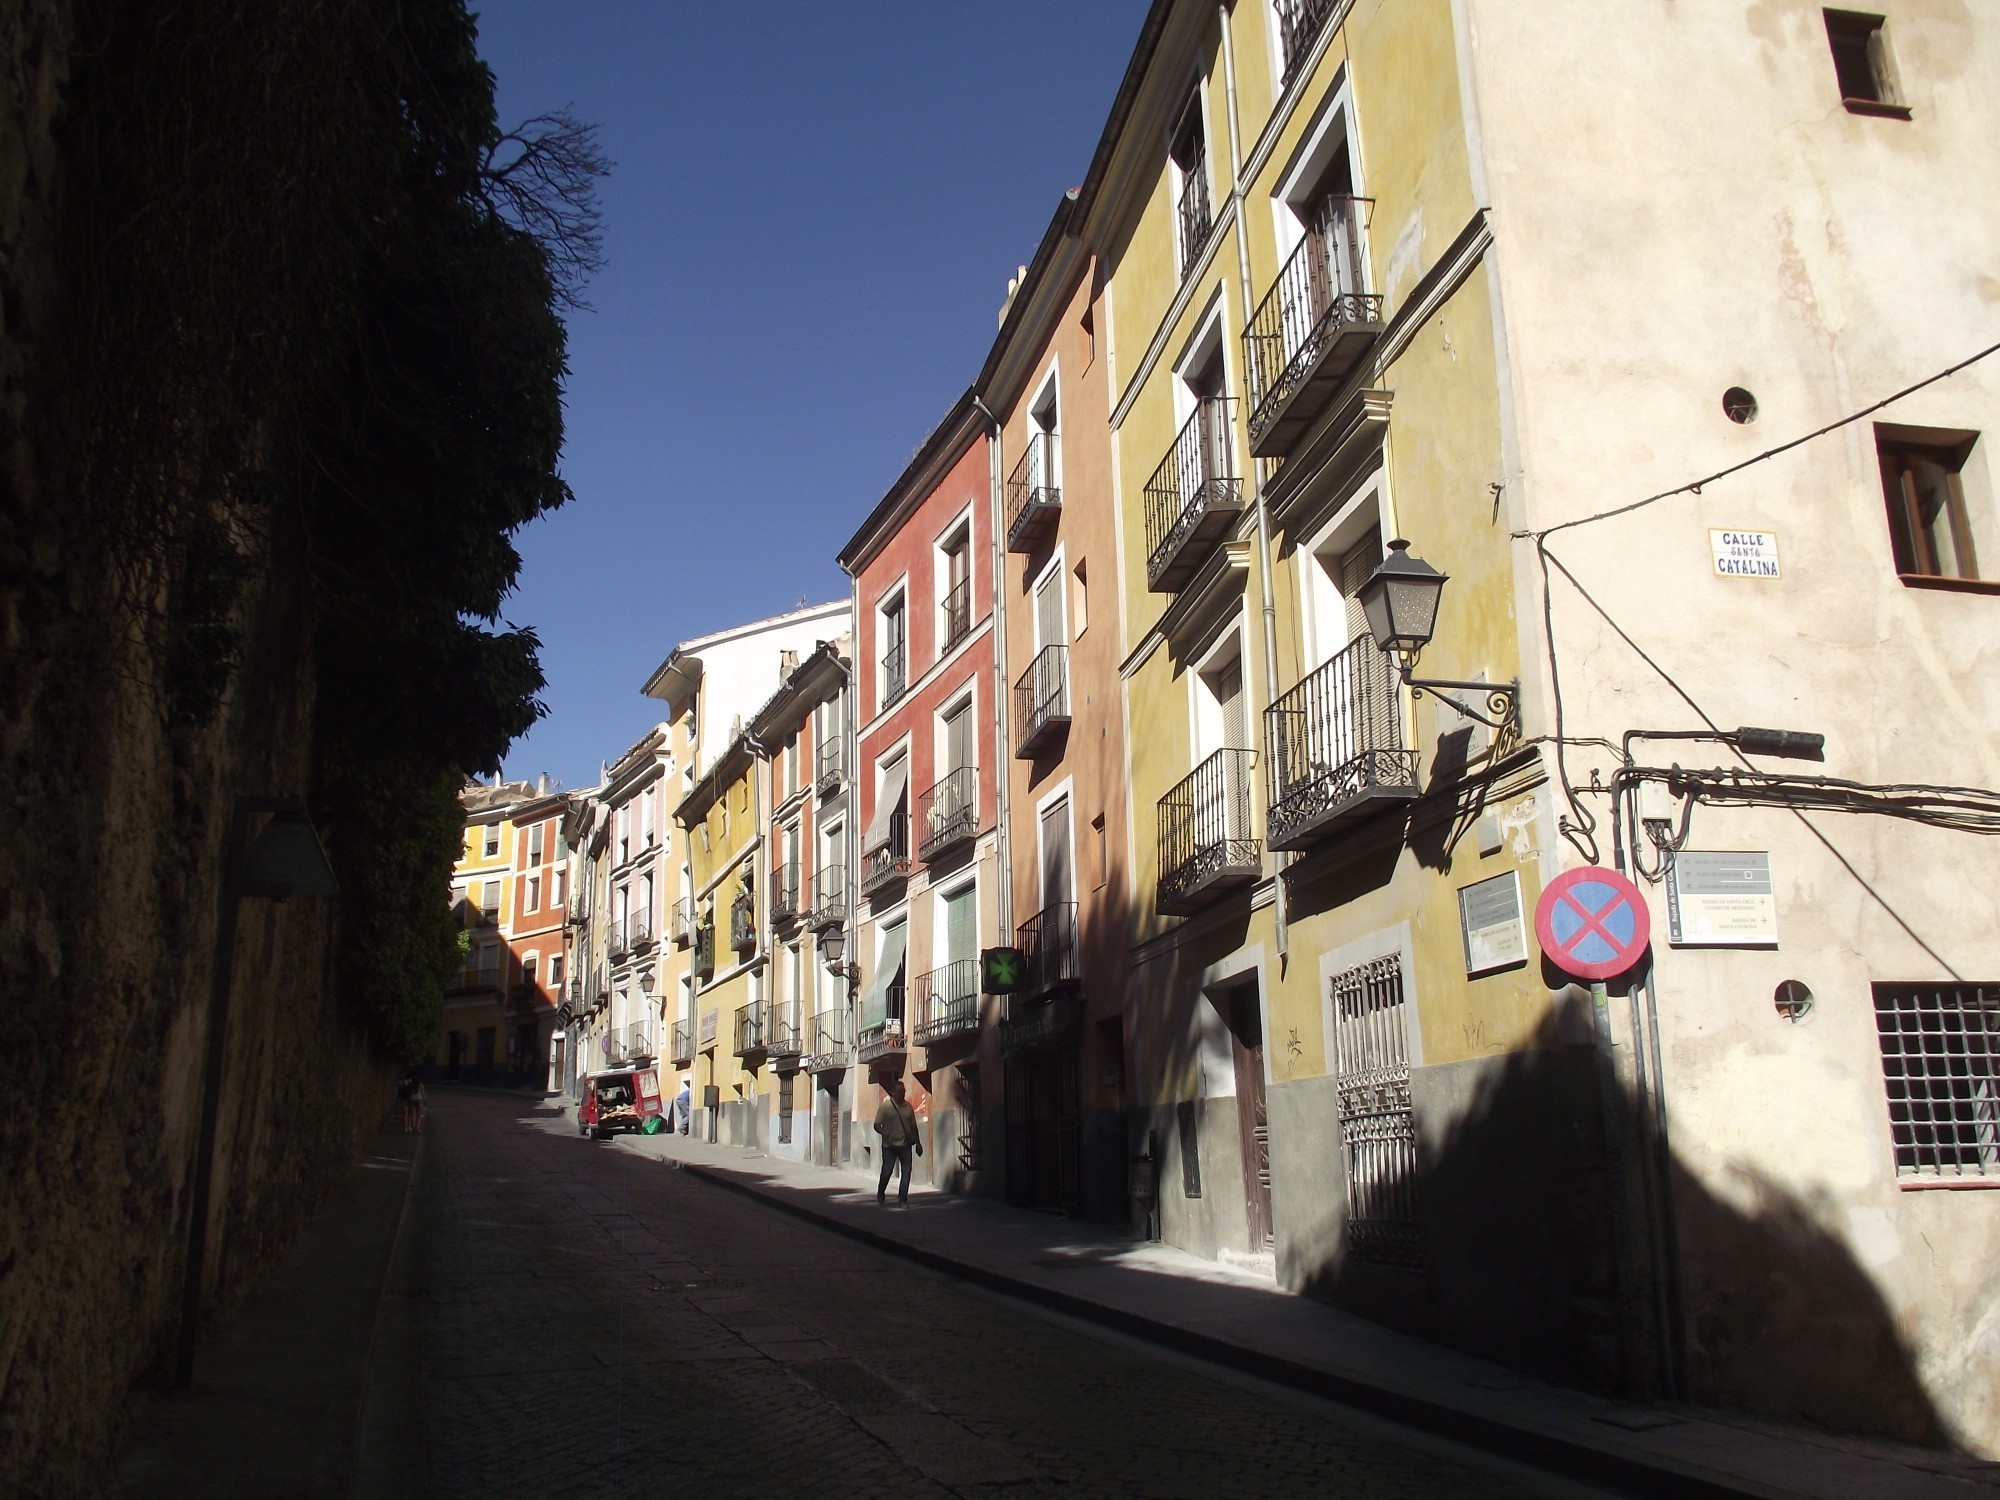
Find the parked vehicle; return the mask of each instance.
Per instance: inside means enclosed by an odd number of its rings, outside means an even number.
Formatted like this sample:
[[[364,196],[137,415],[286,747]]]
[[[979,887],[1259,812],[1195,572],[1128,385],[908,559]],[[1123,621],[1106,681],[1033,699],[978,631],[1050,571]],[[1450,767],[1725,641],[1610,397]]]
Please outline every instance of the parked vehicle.
[[[578,1110],[578,1132],[599,1140],[617,1131],[635,1131],[653,1135],[664,1128],[658,1073],[653,1067],[613,1069],[588,1076]]]

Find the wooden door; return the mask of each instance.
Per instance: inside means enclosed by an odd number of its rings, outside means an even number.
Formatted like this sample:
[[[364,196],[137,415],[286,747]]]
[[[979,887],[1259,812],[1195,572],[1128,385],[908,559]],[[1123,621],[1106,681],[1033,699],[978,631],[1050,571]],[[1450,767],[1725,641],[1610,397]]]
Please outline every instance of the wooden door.
[[[1249,1249],[1256,1251],[1269,1247],[1273,1237],[1268,1118],[1265,1083],[1263,1038],[1256,990],[1246,988],[1232,997],[1230,1022],[1244,1165],[1244,1183]]]

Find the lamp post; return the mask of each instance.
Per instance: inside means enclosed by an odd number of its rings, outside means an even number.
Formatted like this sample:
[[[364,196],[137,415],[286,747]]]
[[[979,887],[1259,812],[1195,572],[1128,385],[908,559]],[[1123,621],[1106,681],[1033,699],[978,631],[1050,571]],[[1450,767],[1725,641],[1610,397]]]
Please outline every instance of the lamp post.
[[[1432,639],[1443,588],[1449,577],[1409,553],[1409,542],[1400,538],[1389,542],[1387,554],[1357,592],[1371,635],[1381,652],[1394,661],[1401,681],[1418,697],[1428,692],[1463,715],[1499,731],[1518,721],[1518,681],[1496,684],[1477,681],[1415,678],[1414,671],[1420,652]],[[1484,693],[1487,701],[1484,713],[1444,690]]]
[[[240,902],[247,898],[282,902],[293,895],[324,896],[336,893],[336,882],[312,824],[298,798],[237,797],[225,848],[224,881],[213,964],[199,1136],[194,1170],[175,1382],[181,1389],[191,1384],[200,1309],[222,1076],[226,1058],[226,1033]],[[254,841],[246,842],[252,818],[260,812],[269,816]]]
[[[850,999],[857,988],[860,973],[858,963],[841,961],[845,949],[846,935],[844,927],[833,927],[820,934],[819,947],[828,973],[846,980]]]

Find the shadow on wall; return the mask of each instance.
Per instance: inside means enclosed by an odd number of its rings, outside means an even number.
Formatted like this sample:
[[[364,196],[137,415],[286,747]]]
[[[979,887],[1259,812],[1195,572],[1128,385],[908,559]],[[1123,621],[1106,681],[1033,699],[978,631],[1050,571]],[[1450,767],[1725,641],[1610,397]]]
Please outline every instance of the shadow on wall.
[[[1895,1317],[1868,1275],[1801,1197],[1768,1179],[1749,1184],[1754,1213],[1720,1199],[1677,1160],[1670,1165],[1682,1274],[1682,1317],[1661,1313],[1671,1303],[1649,1270],[1642,1222],[1621,1252],[1594,1047],[1576,1039],[1589,1000],[1575,990],[1525,1049],[1502,1058],[1416,1069],[1411,1082],[1419,1143],[1416,1198],[1421,1265],[1401,1270],[1356,1255],[1344,1221],[1328,1243],[1293,1263],[1299,1289],[1388,1324],[1559,1382],[1642,1395],[1662,1363],[1661,1330],[1679,1324],[1691,1400],[1939,1446],[1953,1439],[1925,1391]],[[1632,1218],[1642,1217],[1642,1188],[1630,1171]]]

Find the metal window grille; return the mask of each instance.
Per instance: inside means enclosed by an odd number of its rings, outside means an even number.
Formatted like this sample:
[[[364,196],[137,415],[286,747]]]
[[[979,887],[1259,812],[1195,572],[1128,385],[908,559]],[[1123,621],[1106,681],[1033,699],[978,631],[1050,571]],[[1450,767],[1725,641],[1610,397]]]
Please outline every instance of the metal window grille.
[[[2000,1176],[2000,985],[1938,985],[1874,984],[1873,996],[1898,1176],[1907,1179],[1962,1179]]]
[[[1357,1258],[1416,1269],[1424,1263],[1417,1208],[1417,1152],[1411,1097],[1407,1024],[1409,1019],[1400,959],[1392,954],[1334,975],[1330,983],[1346,1189],[1348,1240]]]

